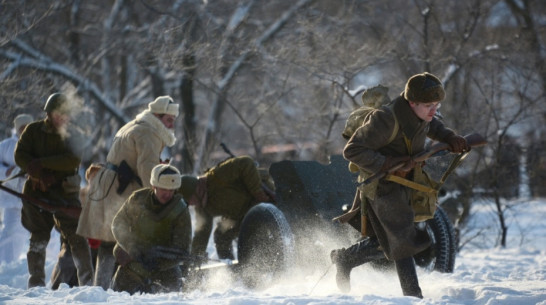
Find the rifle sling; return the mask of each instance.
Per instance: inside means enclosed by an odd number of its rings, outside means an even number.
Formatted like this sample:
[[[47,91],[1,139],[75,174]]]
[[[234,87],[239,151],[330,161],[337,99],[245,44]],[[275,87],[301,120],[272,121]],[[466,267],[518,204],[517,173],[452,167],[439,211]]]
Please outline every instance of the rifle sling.
[[[0,184],[2,184],[11,180],[24,176],[27,173],[24,171],[20,171],[20,172],[7,178],[3,180],[0,180]]]
[[[446,180],[449,175],[458,167],[464,158],[468,155],[469,151],[458,154],[455,158],[454,158],[445,172],[442,176],[440,180],[440,183],[443,184]]]
[[[392,174],[388,174],[385,178],[386,180],[394,182],[409,187],[418,191],[431,193],[437,191],[432,188],[412,181]],[[466,152],[457,155],[452,161],[438,183],[443,184],[447,178],[455,169],[468,154],[470,152]]]
[[[422,192],[433,193],[431,192],[436,192],[436,190],[432,188],[412,181],[395,175],[390,174],[385,177],[386,180],[394,182],[411,188]]]

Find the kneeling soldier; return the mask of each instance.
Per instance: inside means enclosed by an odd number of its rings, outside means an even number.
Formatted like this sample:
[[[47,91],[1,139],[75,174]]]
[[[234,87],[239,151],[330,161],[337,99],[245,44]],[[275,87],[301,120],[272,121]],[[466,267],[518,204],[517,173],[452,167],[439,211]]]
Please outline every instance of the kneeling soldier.
[[[112,230],[117,243],[114,249],[114,255],[119,265],[112,282],[112,288],[116,291],[126,291],[132,294],[136,292],[150,293],[176,291],[180,290],[182,285],[181,278],[180,260],[166,258],[155,255],[153,251],[155,247],[166,247],[189,253],[191,245],[191,222],[189,210],[181,195],[175,192],[181,186],[181,178],[180,173],[175,167],[161,163],[153,168],[150,182],[152,187],[137,190],[130,196],[116,215],[113,221]]]

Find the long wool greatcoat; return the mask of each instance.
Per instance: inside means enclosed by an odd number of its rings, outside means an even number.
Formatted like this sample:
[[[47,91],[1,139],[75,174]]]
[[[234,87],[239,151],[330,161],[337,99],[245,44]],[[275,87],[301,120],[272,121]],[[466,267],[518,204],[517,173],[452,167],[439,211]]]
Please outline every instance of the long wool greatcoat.
[[[205,173],[207,188],[207,198],[205,207],[196,207],[196,226],[192,247],[192,253],[201,255],[206,251],[206,247],[212,230],[213,221],[213,217],[218,216],[222,216],[238,223],[240,223],[247,212],[257,202],[255,198],[256,194],[262,190],[261,185],[261,177],[253,159],[247,156],[240,156],[235,158],[231,158],[223,162],[212,168]]]
[[[403,97],[399,96],[393,102],[392,111],[384,107],[374,110],[364,121],[362,126],[358,128],[345,146],[343,154],[346,159],[357,165],[362,170],[373,174],[380,170],[387,156],[401,156],[418,154],[425,149],[425,141],[427,137],[435,140],[442,141],[455,132],[445,127],[441,121],[435,118],[430,122],[423,121],[415,115],[408,103]],[[373,229],[387,257],[392,260],[396,260],[411,256],[427,248],[430,242],[428,236],[416,231],[414,224],[414,215],[410,203],[411,189],[396,183],[384,180],[378,182],[374,198],[368,198],[368,216]],[[388,141],[395,127],[394,113],[399,123],[398,133],[389,144]],[[411,154],[407,150],[404,134],[411,140]]]
[[[22,169],[26,169],[33,160],[38,160],[44,172],[51,174],[55,177],[55,183],[44,192],[38,188],[34,188],[30,179],[26,180],[23,190],[23,194],[36,198],[43,198],[55,203],[55,199],[59,197],[68,201],[72,205],[80,207],[78,195],[79,183],[74,190],[67,192],[64,190],[62,184],[70,177],[77,177],[78,169],[80,164],[82,151],[82,136],[78,133],[76,128],[68,128],[60,132],[52,124],[49,118],[33,122],[28,125],[17,143],[14,154],[16,164]]]
[[[137,189],[150,186],[151,169],[160,162],[160,154],[164,147],[174,145],[175,141],[174,133],[165,127],[163,123],[149,111],[145,110],[138,115],[135,119],[125,125],[117,132],[112,146],[107,157],[107,162],[119,166],[121,161],[125,160],[134,173],[142,180],[142,187],[134,180],[129,184],[122,194],[117,194],[118,182],[116,171],[106,168],[100,169],[96,176],[91,180],[86,202],[82,208],[77,233],[85,237],[111,242],[115,241],[111,228],[112,220],[126,199]]]

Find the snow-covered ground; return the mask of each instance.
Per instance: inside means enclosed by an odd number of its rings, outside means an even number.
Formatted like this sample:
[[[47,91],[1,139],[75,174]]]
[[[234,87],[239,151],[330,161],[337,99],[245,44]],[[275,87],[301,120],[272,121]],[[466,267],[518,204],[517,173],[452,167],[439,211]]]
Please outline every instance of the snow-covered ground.
[[[207,289],[196,290],[186,293],[132,295],[104,290],[98,287],[85,287],[69,288],[63,285],[56,292],[47,287],[41,288],[25,289],[27,277],[26,260],[22,258],[16,262],[0,265],[0,304],[159,304],[221,304],[242,305],[261,304],[312,305],[333,304],[371,304],[375,305],[396,304],[474,304],[493,305],[499,304],[514,305],[539,304],[546,305],[546,219],[546,200],[529,199],[512,202],[506,212],[506,220],[509,228],[506,248],[495,247],[499,234],[497,220],[491,203],[475,204],[471,220],[464,233],[463,239],[470,239],[458,255],[454,273],[444,274],[417,269],[424,296],[423,300],[402,296],[397,277],[394,273],[376,270],[369,266],[363,266],[355,269],[352,274],[352,291],[348,294],[339,293],[335,284],[335,267],[327,266],[313,274],[300,275],[295,273],[289,278],[264,291],[252,291],[245,288],[235,280],[222,273],[213,279]],[[54,263],[55,253],[48,253],[47,271],[49,275]]]

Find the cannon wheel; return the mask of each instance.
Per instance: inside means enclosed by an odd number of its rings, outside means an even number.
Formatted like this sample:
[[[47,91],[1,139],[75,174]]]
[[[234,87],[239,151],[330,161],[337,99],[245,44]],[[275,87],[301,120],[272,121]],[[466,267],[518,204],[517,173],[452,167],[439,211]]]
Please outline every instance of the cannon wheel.
[[[433,218],[424,222],[424,229],[428,231],[430,237],[432,242],[430,247],[424,251],[414,256],[417,265],[424,268],[446,273],[450,273],[454,271],[455,260],[457,249],[457,244],[454,229],[445,211],[440,207],[438,207]]]
[[[269,203],[260,203],[249,210],[242,222],[238,240],[238,269],[241,278],[245,286],[249,288],[258,289],[266,288],[285,271],[287,267],[293,265],[294,253],[294,237],[287,221],[283,213],[275,206]]]

